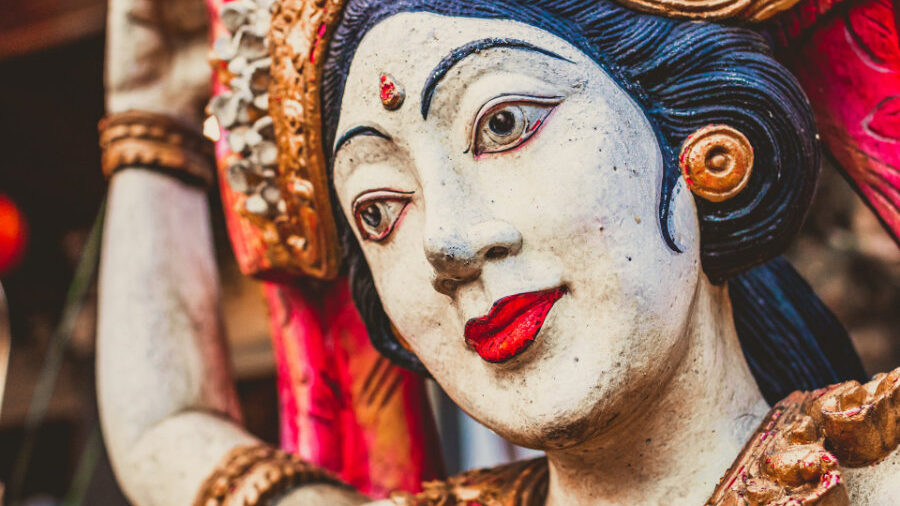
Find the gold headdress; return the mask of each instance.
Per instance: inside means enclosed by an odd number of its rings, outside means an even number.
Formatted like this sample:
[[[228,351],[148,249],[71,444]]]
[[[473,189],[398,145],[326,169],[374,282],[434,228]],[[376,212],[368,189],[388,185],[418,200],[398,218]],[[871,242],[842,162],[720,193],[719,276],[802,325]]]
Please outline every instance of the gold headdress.
[[[711,21],[733,20],[738,22],[753,23],[764,21],[794,6],[800,0],[616,0],[621,4],[632,9],[671,18],[689,19]]]
[[[236,248],[242,268],[246,273],[272,277],[284,275],[304,275],[322,279],[332,279],[339,269],[340,253],[327,178],[326,161],[322,143],[320,89],[325,51],[346,0],[245,0],[224,4],[219,15],[229,33],[216,41],[213,56],[219,78],[230,89],[213,99],[210,108],[226,132],[230,155],[222,159],[227,183],[225,202],[234,204],[243,223],[231,228],[239,228],[251,244],[244,248]],[[258,229],[259,233],[247,230],[247,224]]]
[[[320,90],[325,53],[347,0],[237,0],[221,5],[222,36],[214,43],[213,58],[220,82],[228,88],[210,102],[210,109],[226,132],[229,153],[218,160],[224,176],[223,201],[238,213],[228,221],[243,272],[269,278],[300,275],[329,280],[338,274],[340,251],[333,215],[322,136]],[[707,20],[731,20],[748,23],[763,21],[792,6],[799,0],[617,0],[629,8],[672,18]]]

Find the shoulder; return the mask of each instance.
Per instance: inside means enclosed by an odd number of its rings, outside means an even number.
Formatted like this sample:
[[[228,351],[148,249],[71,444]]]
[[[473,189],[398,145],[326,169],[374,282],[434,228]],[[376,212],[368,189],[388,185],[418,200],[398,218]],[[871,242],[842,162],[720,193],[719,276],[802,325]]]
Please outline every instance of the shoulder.
[[[468,471],[444,480],[423,483],[423,491],[417,494],[402,493],[394,493],[391,497],[395,504],[405,506],[428,506],[464,504],[479,504],[485,506],[534,506],[543,505],[547,493],[548,469],[545,457],[495,467]]]
[[[745,446],[738,458],[719,484],[708,504],[763,504],[794,501],[804,504],[851,504],[880,504],[878,497],[900,493],[900,459],[897,448],[900,443],[900,368],[890,373],[878,375],[864,385],[855,381],[847,382],[811,392],[795,392],[775,406]]]

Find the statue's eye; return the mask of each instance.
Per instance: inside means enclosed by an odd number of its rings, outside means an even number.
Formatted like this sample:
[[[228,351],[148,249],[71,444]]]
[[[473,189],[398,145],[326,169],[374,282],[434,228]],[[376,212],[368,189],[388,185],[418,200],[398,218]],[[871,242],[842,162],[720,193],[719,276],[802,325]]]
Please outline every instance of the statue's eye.
[[[398,220],[410,200],[406,197],[395,195],[386,196],[374,194],[358,200],[354,206],[355,221],[363,239],[373,241],[381,241],[387,238],[393,230]]]
[[[523,144],[538,130],[553,109],[560,101],[559,97],[547,98],[512,96],[502,96],[484,105],[477,117],[472,147],[475,155],[501,152],[513,149]]]

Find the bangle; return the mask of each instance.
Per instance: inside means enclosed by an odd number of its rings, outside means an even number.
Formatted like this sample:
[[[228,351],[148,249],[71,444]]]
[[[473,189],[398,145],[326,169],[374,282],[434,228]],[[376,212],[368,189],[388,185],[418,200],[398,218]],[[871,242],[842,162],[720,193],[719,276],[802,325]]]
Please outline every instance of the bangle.
[[[291,489],[300,485],[315,483],[328,483],[344,487],[348,487],[329,472],[304,461],[298,457],[266,445],[239,446],[230,451],[215,470],[204,482],[192,506],[261,506]]]
[[[193,184],[208,187],[214,183],[214,173],[212,159],[212,145],[201,133],[175,118],[161,114],[136,110],[130,110],[125,112],[109,114],[99,122],[100,145],[102,152],[102,170],[108,180],[119,169],[136,166],[164,173]]]

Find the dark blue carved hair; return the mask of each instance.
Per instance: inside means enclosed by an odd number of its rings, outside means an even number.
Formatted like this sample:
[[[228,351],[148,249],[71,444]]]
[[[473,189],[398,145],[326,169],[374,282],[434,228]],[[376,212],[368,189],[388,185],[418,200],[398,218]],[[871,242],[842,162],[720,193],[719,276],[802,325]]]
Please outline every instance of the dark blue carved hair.
[[[765,397],[773,403],[794,389],[810,389],[846,379],[864,379],[865,374],[845,330],[786,261],[776,258],[798,232],[815,189],[821,157],[808,101],[793,76],[773,59],[766,41],[753,30],[710,23],[674,20],[633,11],[606,0],[350,0],[329,47],[323,80],[324,148],[330,159],[347,72],[360,40],[376,24],[395,13],[421,11],[454,16],[507,19],[538,27],[569,41],[602,66],[642,107],[656,131],[665,162],[659,218],[666,244],[677,250],[669,229],[669,202],[679,174],[677,151],[684,140],[698,128],[714,123],[729,124],[745,134],[755,149],[755,166],[748,185],[738,196],[719,204],[696,198],[700,222],[703,270],[713,282],[729,282],[735,321],[746,358]],[[400,365],[425,373],[423,365],[397,342],[375,288],[369,268],[341,211],[335,213],[341,227],[353,295],[375,346]]]

